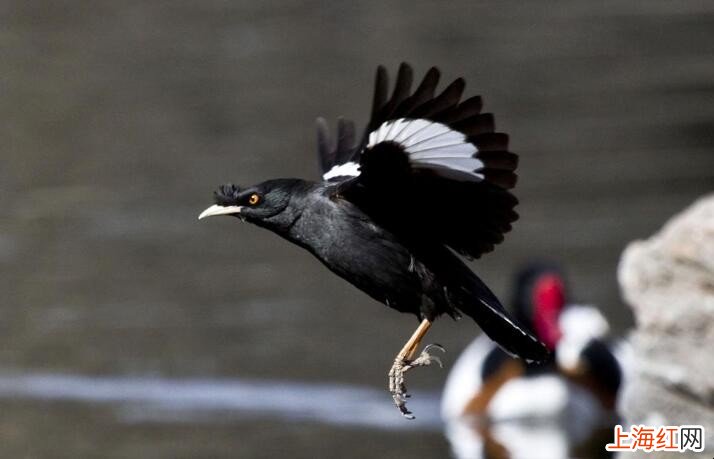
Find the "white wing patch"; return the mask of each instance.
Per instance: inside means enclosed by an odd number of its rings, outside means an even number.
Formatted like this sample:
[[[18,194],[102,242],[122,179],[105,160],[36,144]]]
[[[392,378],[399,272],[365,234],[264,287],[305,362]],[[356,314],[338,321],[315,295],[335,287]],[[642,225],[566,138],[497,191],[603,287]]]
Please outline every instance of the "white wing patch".
[[[370,133],[367,148],[382,142],[394,142],[399,144],[407,154],[413,167],[433,169],[437,174],[452,176],[454,171],[463,178],[474,180],[481,180],[485,177],[480,172],[484,166],[483,162],[476,157],[478,150],[463,133],[453,130],[447,125],[422,119],[411,119],[401,118],[383,123],[379,128]],[[325,177],[333,172],[331,170]]]
[[[478,150],[463,133],[457,131],[444,124],[422,119],[411,119],[401,118],[383,123],[380,127],[370,133],[367,149],[381,142],[396,142],[402,147],[409,157],[412,167],[430,169],[438,174],[458,180],[483,180],[485,175],[481,172],[485,164],[477,157]],[[360,164],[353,162],[349,162],[332,167],[323,177],[324,181],[339,177],[355,177],[360,175]]]
[[[323,179],[326,181],[336,177],[342,177],[346,176],[355,177],[360,175],[360,164],[353,162],[348,162],[343,164],[337,165],[331,168],[328,172],[323,175]]]

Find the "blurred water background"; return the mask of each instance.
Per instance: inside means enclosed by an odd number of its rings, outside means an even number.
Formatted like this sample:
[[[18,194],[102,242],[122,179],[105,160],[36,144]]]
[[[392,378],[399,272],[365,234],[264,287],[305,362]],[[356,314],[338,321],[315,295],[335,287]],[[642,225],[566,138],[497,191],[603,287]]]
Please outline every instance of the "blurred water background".
[[[487,111],[495,112],[499,129],[512,134],[512,149],[521,155],[519,221],[503,246],[472,266],[505,301],[511,274],[520,263],[542,255],[564,262],[576,301],[597,303],[621,333],[632,321],[618,295],[614,267],[627,241],[652,234],[668,217],[713,187],[714,177],[714,3],[703,1],[423,2],[124,1],[5,1],[0,2],[0,209],[0,457],[410,457],[445,457],[449,450],[439,426],[437,399],[447,371],[430,368],[409,375],[418,422],[408,424],[393,410],[384,387],[390,361],[416,325],[415,320],[376,303],[324,269],[311,255],[263,230],[227,219],[198,222],[195,216],[210,203],[214,186],[231,180],[244,185],[279,176],[316,177],[314,118],[344,115],[364,124],[370,104],[374,68],[381,63],[394,70],[402,59],[411,62],[420,73],[437,64],[447,79],[465,76],[468,94],[483,94]],[[476,324],[443,319],[428,336],[447,347],[446,367],[478,332]]]

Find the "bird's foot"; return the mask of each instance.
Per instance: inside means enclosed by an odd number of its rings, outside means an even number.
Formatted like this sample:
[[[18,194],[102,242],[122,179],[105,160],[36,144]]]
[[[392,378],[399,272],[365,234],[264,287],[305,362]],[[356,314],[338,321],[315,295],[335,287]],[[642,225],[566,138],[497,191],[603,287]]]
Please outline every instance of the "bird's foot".
[[[423,366],[428,366],[434,363],[438,364],[443,369],[441,359],[429,353],[430,348],[435,348],[445,353],[445,348],[437,344],[429,344],[424,348],[419,356],[415,359],[409,360],[397,357],[389,372],[389,390],[396,406],[404,417],[408,419],[414,419],[413,414],[406,408],[406,399],[410,397],[407,391],[404,374],[412,368]]]

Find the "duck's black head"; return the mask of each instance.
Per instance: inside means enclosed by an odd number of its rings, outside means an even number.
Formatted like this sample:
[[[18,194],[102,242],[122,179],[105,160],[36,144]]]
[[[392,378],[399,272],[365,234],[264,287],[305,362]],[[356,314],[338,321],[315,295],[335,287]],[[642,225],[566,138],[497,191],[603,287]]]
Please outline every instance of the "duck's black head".
[[[300,198],[299,194],[304,193],[304,181],[297,179],[276,179],[263,182],[256,185],[244,188],[232,184],[222,185],[214,193],[214,200],[215,204],[204,210],[199,216],[199,220],[211,216],[217,216],[221,215],[238,217],[243,220],[277,230],[295,220],[293,214],[295,209],[289,209],[292,198]]]
[[[533,330],[541,341],[551,350],[555,348],[562,335],[559,325],[559,318],[567,300],[567,293],[565,276],[560,268],[553,263],[544,263],[534,263],[523,268],[518,274],[515,281],[514,314],[519,321]]]

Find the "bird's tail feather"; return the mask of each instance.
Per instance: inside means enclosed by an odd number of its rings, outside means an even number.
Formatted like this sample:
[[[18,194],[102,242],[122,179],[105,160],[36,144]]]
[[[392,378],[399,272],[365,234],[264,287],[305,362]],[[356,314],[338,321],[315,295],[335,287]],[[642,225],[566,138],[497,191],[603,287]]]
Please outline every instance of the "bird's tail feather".
[[[509,314],[490,290],[477,276],[473,275],[471,285],[469,289],[469,302],[460,301],[459,309],[465,314],[473,318],[484,332],[506,352],[514,356],[519,357],[529,362],[544,362],[550,358],[551,354],[547,347],[522,326]]]

